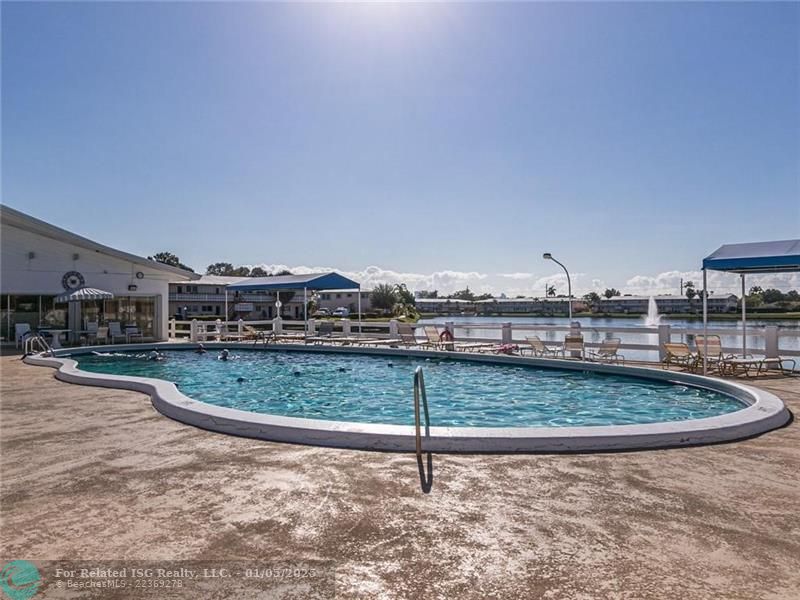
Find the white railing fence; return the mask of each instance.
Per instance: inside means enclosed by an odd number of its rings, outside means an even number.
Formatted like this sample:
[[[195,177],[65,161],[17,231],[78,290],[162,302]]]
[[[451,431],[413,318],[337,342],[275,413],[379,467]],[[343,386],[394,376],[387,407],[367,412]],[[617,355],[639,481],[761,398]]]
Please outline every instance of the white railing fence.
[[[598,347],[607,338],[621,338],[620,349],[649,354],[644,360],[657,360],[663,357],[663,343],[668,342],[684,342],[693,347],[694,336],[702,334],[702,329],[678,327],[667,324],[656,327],[636,326],[597,327],[591,326],[575,327],[506,322],[502,323],[469,323],[445,321],[409,324],[416,330],[433,324],[440,330],[449,329],[454,335],[456,341],[491,342],[510,344],[525,344],[525,337],[537,335],[547,344],[562,345],[565,334],[572,332],[583,335],[586,347]],[[169,324],[169,337],[176,340],[198,342],[216,338],[220,331],[242,333],[245,326],[265,331],[282,332],[303,332],[305,322],[277,318],[270,320],[246,321],[185,321],[170,319]],[[747,327],[747,351],[768,357],[787,356],[800,356],[800,329],[768,326],[764,327]],[[363,321],[361,334],[373,338],[387,338],[397,336],[398,321]],[[741,331],[737,329],[708,327],[708,334],[721,336],[724,352],[740,354],[742,350]],[[347,319],[334,320],[334,334],[358,335],[358,321]],[[308,334],[312,335],[317,331],[319,320],[309,319]]]

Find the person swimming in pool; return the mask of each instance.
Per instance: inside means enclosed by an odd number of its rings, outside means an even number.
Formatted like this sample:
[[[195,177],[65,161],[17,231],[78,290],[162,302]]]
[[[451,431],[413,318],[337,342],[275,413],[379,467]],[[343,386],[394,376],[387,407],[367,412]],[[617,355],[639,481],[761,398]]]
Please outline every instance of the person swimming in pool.
[[[219,355],[218,356],[218,360],[227,361],[229,360],[229,352],[227,349],[223,349]]]
[[[195,353],[199,354],[203,354],[207,353],[207,351],[204,345],[205,344],[200,343],[197,348],[196,347]]]
[[[167,360],[166,356],[162,354],[156,350],[152,350],[147,356],[146,360],[151,361],[161,362]]]

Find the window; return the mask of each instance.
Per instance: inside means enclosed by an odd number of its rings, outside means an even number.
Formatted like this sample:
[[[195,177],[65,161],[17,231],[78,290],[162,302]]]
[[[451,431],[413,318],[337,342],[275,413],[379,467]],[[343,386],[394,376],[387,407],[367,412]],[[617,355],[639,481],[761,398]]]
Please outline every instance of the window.
[[[145,337],[155,337],[155,323],[156,297],[118,297],[104,302],[104,322],[119,321],[123,328],[127,326],[136,326]]]

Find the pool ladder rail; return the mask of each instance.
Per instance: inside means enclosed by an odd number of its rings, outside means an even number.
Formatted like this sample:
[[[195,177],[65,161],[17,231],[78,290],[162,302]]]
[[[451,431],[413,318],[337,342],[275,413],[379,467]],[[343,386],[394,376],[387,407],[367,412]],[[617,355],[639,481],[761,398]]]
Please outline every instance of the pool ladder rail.
[[[23,349],[23,357],[37,353],[36,350],[38,347],[38,352],[53,355],[53,349],[43,336],[36,334],[38,335],[31,335],[24,338]]]
[[[414,375],[414,387],[413,391],[414,401],[415,430],[416,444],[416,452],[418,460],[422,461],[422,443],[421,428],[420,399],[422,399],[422,403],[425,419],[425,432],[426,438],[430,433],[430,422],[427,397],[422,367],[418,366],[415,370]]]

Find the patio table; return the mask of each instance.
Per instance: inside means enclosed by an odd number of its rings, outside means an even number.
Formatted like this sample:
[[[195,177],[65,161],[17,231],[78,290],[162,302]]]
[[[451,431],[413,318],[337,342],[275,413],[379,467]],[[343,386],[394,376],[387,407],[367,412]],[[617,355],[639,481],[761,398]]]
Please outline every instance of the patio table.
[[[61,344],[60,339],[61,334],[68,333],[71,329],[51,328],[41,328],[38,330],[42,333],[49,333],[52,337],[52,341],[50,345],[52,349],[59,349],[63,347]]]

